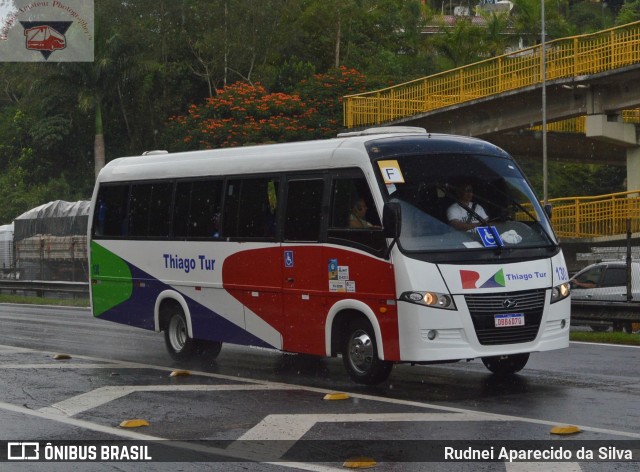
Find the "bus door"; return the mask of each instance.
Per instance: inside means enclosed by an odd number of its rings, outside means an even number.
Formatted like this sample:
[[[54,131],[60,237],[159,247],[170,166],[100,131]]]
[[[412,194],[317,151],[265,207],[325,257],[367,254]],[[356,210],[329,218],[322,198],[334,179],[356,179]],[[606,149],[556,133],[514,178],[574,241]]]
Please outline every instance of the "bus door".
[[[323,251],[320,241],[326,182],[325,176],[320,174],[311,176],[288,176],[285,192],[286,200],[282,240],[283,308],[286,324],[282,349],[289,351],[325,355],[325,321],[327,308],[324,293],[326,289],[326,264],[323,259]]]

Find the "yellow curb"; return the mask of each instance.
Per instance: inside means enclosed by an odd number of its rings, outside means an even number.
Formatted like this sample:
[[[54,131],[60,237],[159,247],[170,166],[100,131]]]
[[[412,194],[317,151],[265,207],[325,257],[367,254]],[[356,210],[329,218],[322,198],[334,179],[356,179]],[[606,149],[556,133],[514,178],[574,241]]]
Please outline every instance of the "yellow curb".
[[[373,459],[365,457],[358,457],[356,458],[349,459],[343,463],[343,467],[348,468],[360,468],[358,469],[367,468],[372,468],[376,466],[377,462]]]
[[[550,433],[552,434],[563,435],[567,435],[579,433],[581,432],[580,428],[576,426],[570,425],[566,426],[556,426],[551,429]]]
[[[176,370],[171,372],[170,377],[189,376],[191,375],[191,372],[186,370]]]
[[[125,420],[121,422],[119,426],[123,428],[135,428],[143,426],[149,426],[149,422],[143,419],[132,419],[130,420]]]
[[[350,398],[348,394],[344,393],[328,393],[330,394],[326,394],[323,398],[325,400],[345,400]]]

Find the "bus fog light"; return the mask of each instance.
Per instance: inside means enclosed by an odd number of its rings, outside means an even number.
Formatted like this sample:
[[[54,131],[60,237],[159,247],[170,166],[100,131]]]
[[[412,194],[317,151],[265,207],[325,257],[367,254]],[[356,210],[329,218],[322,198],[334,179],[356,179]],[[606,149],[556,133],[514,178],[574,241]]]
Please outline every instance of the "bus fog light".
[[[427,338],[430,340],[434,340],[437,336],[437,330],[429,330],[427,334]]]

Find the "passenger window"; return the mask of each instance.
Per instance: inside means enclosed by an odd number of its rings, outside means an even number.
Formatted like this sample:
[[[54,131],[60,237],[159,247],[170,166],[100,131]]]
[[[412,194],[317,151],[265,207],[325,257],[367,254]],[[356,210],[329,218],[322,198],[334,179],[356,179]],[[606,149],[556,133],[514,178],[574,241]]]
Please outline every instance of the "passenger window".
[[[224,220],[224,236],[234,238],[247,238],[274,239],[277,233],[276,227],[278,180],[273,178],[253,178],[249,179],[236,179],[227,181]]]
[[[333,183],[332,194],[332,210],[330,227],[335,228],[368,229],[380,226],[380,221],[368,186],[364,178],[346,178],[342,179],[335,179]]]
[[[129,184],[124,185],[104,186],[100,188],[95,209],[93,229],[94,236],[116,237],[125,236],[128,228],[127,209],[129,194]]]
[[[598,287],[602,273],[603,268],[601,266],[597,266],[590,269],[576,277],[573,281],[573,288],[593,288]]]
[[[609,287],[626,286],[627,282],[627,273],[626,268],[622,267],[609,267],[606,271],[603,278],[602,287]]]
[[[168,237],[170,232],[170,226],[171,208],[173,183],[151,183],[149,184],[136,184],[132,186],[130,197],[129,214],[129,235],[143,237]]]
[[[311,180],[292,180],[288,182],[287,203],[285,220],[284,239],[287,241],[318,241],[320,234],[322,204],[324,181],[320,179],[315,179]]]
[[[331,209],[328,233],[329,242],[350,246],[359,247],[381,255],[386,247],[386,241],[382,234],[380,220],[372,196],[365,178],[352,176],[336,176],[333,180],[331,188]],[[357,173],[361,175],[360,171],[354,171],[353,174]]]
[[[216,238],[220,236],[219,231],[222,180],[203,180],[190,182],[181,182],[177,184],[174,214],[174,236],[180,238]]]

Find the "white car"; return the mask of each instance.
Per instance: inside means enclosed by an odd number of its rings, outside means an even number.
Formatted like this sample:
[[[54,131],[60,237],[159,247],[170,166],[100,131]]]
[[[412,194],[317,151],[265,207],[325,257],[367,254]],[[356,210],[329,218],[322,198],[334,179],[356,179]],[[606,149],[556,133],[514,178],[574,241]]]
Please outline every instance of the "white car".
[[[583,269],[571,278],[570,282],[572,291],[571,295],[573,300],[604,301],[615,301],[622,302],[627,301],[627,268],[625,260],[615,261],[602,262],[590,265]],[[632,296],[631,301],[640,302],[640,262],[634,260],[631,264],[631,278],[632,282],[631,293]]]
[[[570,279],[572,301],[576,302],[575,309],[583,307],[582,303],[591,301],[602,304],[608,302],[627,302],[627,266],[625,260],[596,263],[588,266],[580,271]],[[640,303],[640,262],[634,260],[631,264],[631,278],[632,282],[630,302]],[[615,329],[622,329],[628,332],[633,332],[631,321],[614,323],[604,322],[589,324],[593,331],[606,331],[612,323]]]

